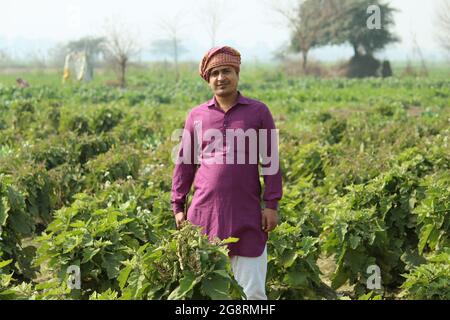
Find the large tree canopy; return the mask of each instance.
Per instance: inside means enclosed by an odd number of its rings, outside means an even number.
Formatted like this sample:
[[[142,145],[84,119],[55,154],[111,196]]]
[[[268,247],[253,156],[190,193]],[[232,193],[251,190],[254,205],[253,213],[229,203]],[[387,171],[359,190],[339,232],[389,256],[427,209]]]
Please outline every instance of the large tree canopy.
[[[278,11],[286,17],[289,23],[291,31],[291,38],[290,51],[302,53],[303,59],[303,68],[306,69],[308,52],[313,48],[325,44],[329,37],[331,24],[330,23],[337,7],[337,0],[300,0],[292,10],[284,10],[278,9]]]
[[[354,56],[350,62],[348,75],[353,76],[371,76],[376,74],[380,64],[372,55],[377,51],[383,49],[389,44],[399,40],[392,31],[394,24],[394,9],[387,2],[380,0],[299,0],[296,7],[289,14],[282,12],[289,20],[291,27],[291,51],[303,53],[303,68],[306,69],[308,53],[312,48],[327,45],[333,45],[350,44],[354,50]],[[375,10],[367,10],[371,7]]]
[[[96,57],[100,54],[104,53],[104,44],[106,40],[104,37],[99,37],[95,38],[89,37],[85,37],[78,40],[72,41],[68,43],[66,47],[70,51],[85,51],[88,56],[92,58]]]
[[[332,28],[327,28],[331,31],[326,34],[327,38],[323,42],[331,44],[341,44],[348,43],[354,48],[355,56],[362,55],[371,55],[378,50],[380,50],[390,43],[398,41],[398,39],[391,30],[394,25],[394,19],[393,14],[396,10],[388,4],[379,0],[341,0],[340,5],[334,16],[332,23]],[[367,27],[367,22],[371,15],[367,10],[372,5],[377,6],[380,10],[380,15],[381,29],[371,29]]]

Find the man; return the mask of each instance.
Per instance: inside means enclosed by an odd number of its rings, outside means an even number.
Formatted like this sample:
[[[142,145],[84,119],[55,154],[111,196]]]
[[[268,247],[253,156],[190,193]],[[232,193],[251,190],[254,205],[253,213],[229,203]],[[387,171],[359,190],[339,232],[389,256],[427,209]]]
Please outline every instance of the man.
[[[28,88],[30,86],[28,82],[25,80],[21,78],[17,78],[16,80],[16,84],[17,82],[18,87],[23,88]]]
[[[276,227],[278,219],[277,215],[278,203],[282,196],[282,183],[278,157],[277,134],[272,116],[267,106],[261,102],[244,97],[238,90],[241,57],[238,51],[230,47],[217,47],[212,49],[205,55],[200,64],[200,75],[209,85],[214,95],[212,99],[192,109],[186,120],[179,156],[188,161],[175,164],[172,185],[172,206],[178,228],[187,219],[193,224],[201,226],[210,239],[216,237],[223,239],[230,237],[238,238],[239,242],[228,245],[233,274],[249,300],[267,300],[265,289],[267,266],[267,245],[268,233]],[[265,187],[263,195],[264,209],[261,209],[261,191],[258,162],[261,162]],[[184,212],[186,199],[192,184],[194,185],[194,195],[186,216]],[[195,149],[200,148],[201,158],[197,157]],[[251,136],[257,140],[256,150],[252,141]],[[246,161],[236,161],[233,156],[240,157]],[[259,155],[265,161],[249,161],[258,159]],[[241,133],[241,140],[236,132]],[[244,140],[245,146],[241,148]]]

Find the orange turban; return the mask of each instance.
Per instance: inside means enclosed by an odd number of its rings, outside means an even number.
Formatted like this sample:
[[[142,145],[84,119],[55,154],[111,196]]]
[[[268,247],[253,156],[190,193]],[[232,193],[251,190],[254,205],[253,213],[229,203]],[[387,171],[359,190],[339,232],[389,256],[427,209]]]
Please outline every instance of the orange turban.
[[[237,73],[240,71],[241,57],[240,53],[236,50],[230,47],[226,46],[212,48],[206,53],[201,62],[199,68],[199,72],[201,76],[205,81],[209,82],[210,72],[215,67],[228,65],[234,67]]]

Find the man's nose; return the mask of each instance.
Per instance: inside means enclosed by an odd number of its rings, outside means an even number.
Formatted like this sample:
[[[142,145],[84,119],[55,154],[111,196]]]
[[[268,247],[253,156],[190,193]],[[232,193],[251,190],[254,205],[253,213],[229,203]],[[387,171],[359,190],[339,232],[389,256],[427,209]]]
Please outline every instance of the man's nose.
[[[218,80],[220,81],[224,79],[225,78],[224,74],[220,72],[218,76]]]

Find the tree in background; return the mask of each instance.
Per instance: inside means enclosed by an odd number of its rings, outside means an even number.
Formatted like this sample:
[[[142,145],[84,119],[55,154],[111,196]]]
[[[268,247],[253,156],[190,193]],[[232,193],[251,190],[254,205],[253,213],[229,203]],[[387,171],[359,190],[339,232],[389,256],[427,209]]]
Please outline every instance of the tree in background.
[[[126,72],[130,62],[130,60],[140,52],[140,47],[136,38],[125,25],[116,23],[111,23],[106,26],[106,35],[104,43],[104,51],[106,58],[113,66],[118,75],[118,80],[120,87],[124,88],[126,85]]]
[[[47,66],[47,56],[45,52],[41,50],[37,49],[38,50],[33,50],[33,51],[29,53],[29,64],[37,69],[42,70],[44,70]]]
[[[308,54],[312,48],[325,44],[329,38],[332,31],[329,29],[335,27],[331,22],[337,10],[338,4],[336,0],[299,0],[296,4],[294,8],[290,8],[284,9],[276,5],[274,9],[282,15],[288,21],[291,32],[291,43],[288,51],[301,53],[303,58],[303,71],[307,70]]]
[[[68,53],[69,55],[69,50],[67,47],[67,43],[58,43],[48,51],[48,55],[49,57],[48,61],[48,65],[53,67],[56,68],[62,68],[64,65],[65,59],[67,55]]]
[[[286,9],[274,8],[288,20],[291,32],[290,52],[301,52],[303,59],[303,70],[306,71],[309,51],[318,46],[350,44],[353,48],[354,54],[347,67],[347,75],[352,77],[375,76],[380,66],[380,62],[373,57],[374,53],[384,48],[389,44],[399,40],[391,30],[394,25],[394,9],[387,3],[377,0],[298,0],[294,8]],[[368,21],[371,17],[367,9],[374,6],[379,10],[380,28],[368,28]]]
[[[87,55],[91,60],[92,63],[95,63],[98,58],[103,54],[104,54],[106,38],[104,37],[84,37],[74,41],[70,41],[66,46],[69,52],[76,52],[85,51]]]
[[[176,82],[178,82],[180,78],[179,65],[179,59],[181,55],[188,51],[183,47],[181,37],[181,32],[183,28],[182,21],[179,12],[171,19],[165,19],[161,20],[159,26],[163,33],[165,33],[165,38],[153,41],[151,45],[151,51],[154,55],[161,56],[170,56],[173,60],[174,65]]]
[[[178,81],[180,77],[179,74],[179,57],[183,54],[187,52],[187,49],[183,46],[178,38],[175,36],[171,39],[161,39],[153,41],[151,45],[151,51],[155,56],[164,57],[164,58],[169,57],[173,60],[173,65],[174,63],[176,81]]]
[[[377,51],[385,48],[388,44],[396,42],[399,40],[393,33],[391,29],[395,24],[393,15],[396,10],[391,7],[389,3],[385,3],[379,0],[341,0],[338,8],[333,19],[333,26],[327,35],[328,39],[324,39],[326,43],[339,45],[346,43],[350,44],[354,50],[354,57],[366,55],[372,55]],[[367,9],[374,5],[380,8],[381,29],[369,29],[367,23],[369,16]]]
[[[6,51],[7,50],[4,50],[0,49],[0,66],[1,66],[5,65],[9,63],[11,59],[9,55]]]
[[[217,35],[224,21],[224,16],[221,14],[225,11],[224,8],[224,2],[221,0],[207,0],[205,5],[201,11],[200,18],[203,23],[210,38],[211,47],[216,47]]]
[[[64,64],[67,55],[71,52],[78,52],[85,51],[87,55],[91,61],[92,65],[96,65],[100,60],[102,56],[105,56],[105,43],[106,39],[103,37],[86,37],[76,40],[65,43],[60,43],[55,46],[49,50],[48,55],[48,65],[50,65],[57,68],[61,68]]]
[[[441,46],[450,54],[450,0],[442,0],[438,9],[437,14],[437,25],[438,31],[437,38]]]
[[[330,32],[326,33],[326,37],[323,42],[334,45],[348,44],[352,46],[354,54],[347,66],[346,71],[347,76],[352,77],[356,77],[377,76],[381,63],[374,57],[374,53],[385,48],[388,44],[396,42],[400,39],[391,31],[394,24],[394,13],[396,10],[387,3],[380,0],[341,0],[339,7],[332,22],[333,26],[329,28]],[[379,28],[369,28],[368,23],[375,13],[368,12],[368,8],[375,6],[379,15]]]

